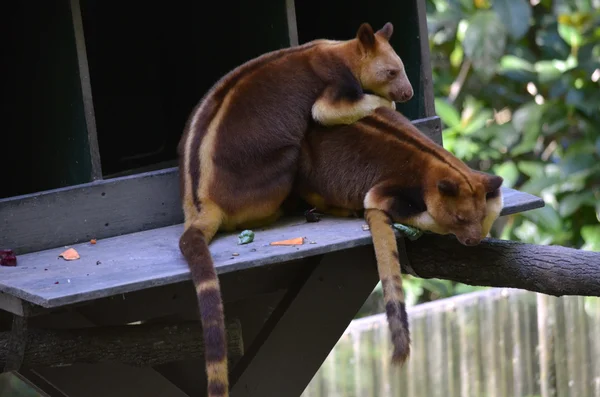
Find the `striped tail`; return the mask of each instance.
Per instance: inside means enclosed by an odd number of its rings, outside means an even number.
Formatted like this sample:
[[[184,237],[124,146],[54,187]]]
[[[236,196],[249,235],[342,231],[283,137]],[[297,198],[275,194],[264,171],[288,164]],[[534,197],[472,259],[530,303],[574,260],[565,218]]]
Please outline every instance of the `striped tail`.
[[[198,227],[190,226],[183,234],[180,239],[180,249],[190,268],[192,280],[196,288],[205,345],[205,351],[208,397],[229,397],[227,349],[224,320],[224,312],[219,282],[204,234]]]
[[[365,219],[370,228],[376,256],[378,271],[382,284],[387,317],[393,345],[392,363],[403,365],[410,353],[410,335],[402,282],[401,270],[396,239],[389,216],[381,210],[368,208],[365,212]]]

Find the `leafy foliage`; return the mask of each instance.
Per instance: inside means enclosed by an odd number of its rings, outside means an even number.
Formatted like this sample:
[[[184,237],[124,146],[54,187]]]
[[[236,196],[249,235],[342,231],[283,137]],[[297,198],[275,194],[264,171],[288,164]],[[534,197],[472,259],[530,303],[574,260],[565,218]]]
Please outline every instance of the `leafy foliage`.
[[[436,109],[446,128],[443,133],[446,147],[473,167],[504,176],[507,186],[541,196],[546,202],[545,208],[512,216],[496,232],[497,236],[539,244],[558,244],[584,249],[599,249],[600,242],[600,82],[600,0],[429,0],[427,4]]]
[[[499,219],[493,233],[495,237],[518,240],[535,244],[558,244],[586,250],[600,250],[600,0],[426,0],[436,111],[445,126],[443,133],[444,146],[474,168],[500,175],[504,178],[506,186],[537,195],[545,199],[546,207]],[[404,281],[408,304],[414,304],[481,289],[445,280],[426,280],[405,276]],[[381,290],[379,285],[357,316],[383,311]]]
[[[427,7],[436,112],[441,118],[445,127],[443,134],[445,147],[475,168],[504,176],[506,186],[541,196],[546,202],[545,208],[501,218],[494,232],[495,237],[519,240],[536,244],[556,244],[589,250],[600,250],[600,0],[427,0]],[[443,280],[423,280],[407,277],[405,283],[408,299],[416,303],[470,291],[476,288]]]

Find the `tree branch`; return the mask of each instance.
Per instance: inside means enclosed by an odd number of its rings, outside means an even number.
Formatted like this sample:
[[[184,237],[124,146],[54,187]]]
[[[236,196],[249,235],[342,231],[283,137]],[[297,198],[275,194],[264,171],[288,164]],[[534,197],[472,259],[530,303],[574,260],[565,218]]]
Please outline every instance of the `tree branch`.
[[[600,296],[600,253],[580,250],[558,246],[540,246],[505,240],[487,239],[477,246],[473,247],[462,246],[453,236],[424,235],[415,241],[406,241],[406,248],[410,264],[420,278],[437,278],[451,280],[477,286],[512,287],[557,296],[567,295]]]

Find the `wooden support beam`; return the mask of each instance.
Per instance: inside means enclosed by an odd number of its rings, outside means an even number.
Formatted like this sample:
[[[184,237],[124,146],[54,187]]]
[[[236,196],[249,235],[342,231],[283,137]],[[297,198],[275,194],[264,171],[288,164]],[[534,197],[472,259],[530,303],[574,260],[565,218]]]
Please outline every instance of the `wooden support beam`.
[[[541,246],[506,240],[486,239],[480,245],[473,247],[462,246],[454,237],[432,235],[425,235],[415,241],[406,243],[407,253],[411,266],[420,278],[437,278],[461,282],[469,285],[518,288],[556,296],[568,295],[600,296],[600,253],[580,250],[558,246]]]
[[[69,365],[77,363],[99,363],[114,362],[135,366],[153,366],[181,360],[203,358],[204,346],[200,322],[192,321],[186,323],[109,326],[74,329],[53,329],[29,328],[23,336],[22,352],[19,368],[49,367]],[[239,320],[228,320],[226,326],[230,361],[237,361],[243,354],[243,343],[241,326]],[[11,342],[11,332],[0,332],[0,366],[4,367],[6,359],[14,350],[14,337]],[[13,364],[10,369],[15,369]]]
[[[354,316],[377,284],[378,276],[372,247],[364,246],[324,255],[321,262],[306,278],[290,289],[280,302],[232,372],[231,379],[231,397],[278,396],[298,396],[302,393]]]

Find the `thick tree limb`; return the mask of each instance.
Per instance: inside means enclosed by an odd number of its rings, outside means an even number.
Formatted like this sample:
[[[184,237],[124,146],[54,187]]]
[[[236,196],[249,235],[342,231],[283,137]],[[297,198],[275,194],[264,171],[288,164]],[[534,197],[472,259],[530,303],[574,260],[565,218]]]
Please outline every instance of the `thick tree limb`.
[[[25,368],[67,365],[81,363],[118,362],[134,366],[152,366],[180,360],[203,358],[204,344],[200,322],[168,324],[131,325],[84,328],[68,330],[58,329],[42,329],[30,328],[24,336],[25,343],[21,366]],[[229,359],[235,361],[243,355],[243,343],[240,321],[231,320],[226,323]],[[0,332],[0,370],[3,366],[9,352],[9,344],[10,332]]]
[[[406,247],[411,266],[420,277],[447,279],[471,285],[516,288],[558,296],[567,295],[600,296],[600,252],[583,251],[559,246],[540,246],[505,240],[487,239],[477,246],[471,247],[462,246],[454,237],[434,235],[424,235],[415,241],[406,241]]]

